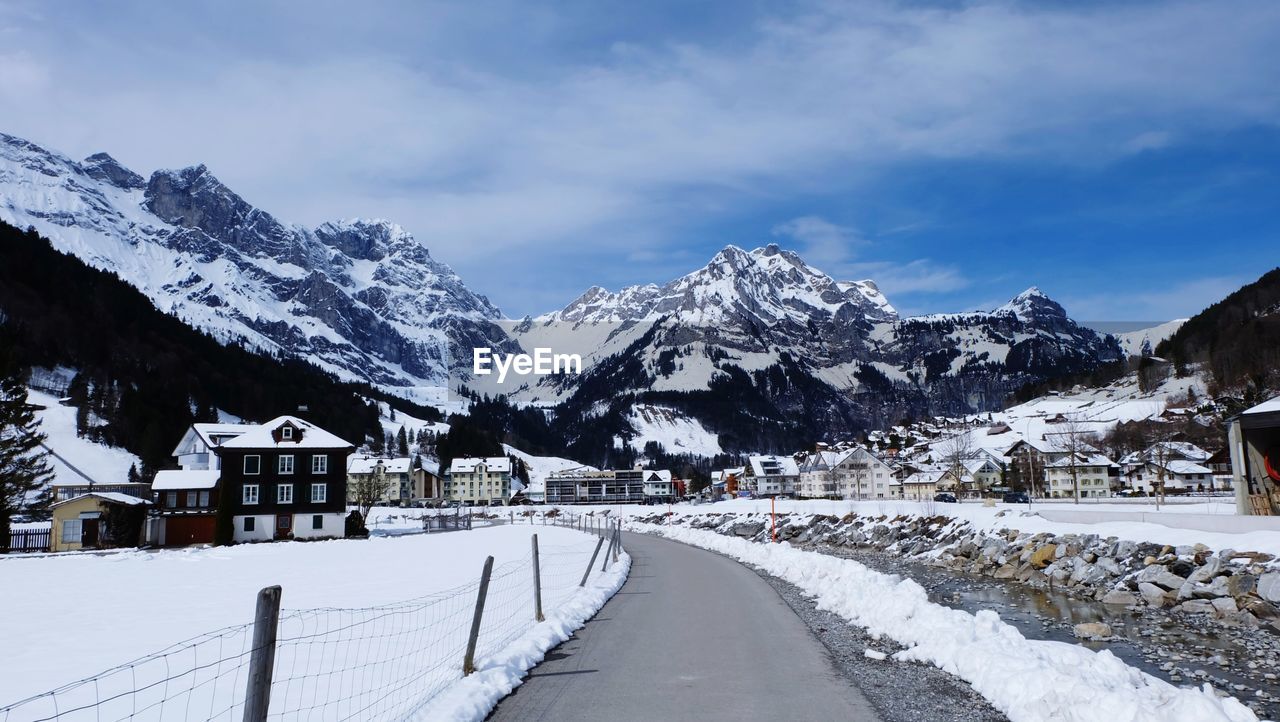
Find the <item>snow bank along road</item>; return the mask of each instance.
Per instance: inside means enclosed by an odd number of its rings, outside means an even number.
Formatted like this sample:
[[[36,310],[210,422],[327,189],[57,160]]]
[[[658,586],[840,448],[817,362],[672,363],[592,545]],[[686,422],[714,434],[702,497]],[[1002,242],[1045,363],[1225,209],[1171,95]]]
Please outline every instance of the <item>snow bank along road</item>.
[[[1073,722],[1250,722],[1258,718],[1235,698],[1217,695],[1207,684],[1198,689],[1176,687],[1128,665],[1108,651],[1095,652],[1075,644],[1027,639],[990,609],[973,614],[930,602],[924,589],[912,580],[880,573],[854,561],[796,549],[787,544],[760,544],[703,530],[632,522],[632,527],[722,553],[793,584],[812,596],[820,609],[832,611],[877,636],[887,637],[907,648],[892,655],[894,661],[926,662],[963,679],[1014,722],[1054,720]]]
[[[779,595],[753,571],[719,554],[654,537],[627,533],[623,545],[633,558],[630,576],[622,588],[582,630],[548,654],[516,691],[501,702],[489,718],[496,721],[555,720],[878,720],[865,696],[839,673],[822,645]]]

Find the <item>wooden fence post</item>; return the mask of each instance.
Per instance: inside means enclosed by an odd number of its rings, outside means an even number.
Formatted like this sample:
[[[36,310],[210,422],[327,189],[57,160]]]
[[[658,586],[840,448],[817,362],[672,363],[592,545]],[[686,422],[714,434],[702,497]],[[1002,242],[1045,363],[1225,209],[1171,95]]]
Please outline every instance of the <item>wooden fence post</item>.
[[[585,586],[587,579],[602,546],[604,541],[602,536],[598,541],[592,556],[587,566],[579,586],[581,587]]]
[[[244,722],[265,722],[268,714],[282,589],[279,585],[264,588],[258,593],[243,717]]]
[[[464,676],[475,672],[474,660],[475,650],[477,645],[490,578],[494,560],[493,556],[488,556],[484,562],[471,629],[463,663]]]
[[[538,543],[538,538],[537,534],[532,534],[532,554],[534,586],[534,598],[535,620],[539,622],[545,621],[542,606],[540,575],[540,567]]]

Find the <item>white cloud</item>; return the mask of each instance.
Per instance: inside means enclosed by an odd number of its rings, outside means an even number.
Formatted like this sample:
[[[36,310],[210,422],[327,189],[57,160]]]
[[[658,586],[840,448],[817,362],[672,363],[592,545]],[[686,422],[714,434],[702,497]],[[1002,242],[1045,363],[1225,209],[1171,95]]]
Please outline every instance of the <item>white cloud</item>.
[[[1119,323],[1134,322],[1160,322],[1192,316],[1257,278],[1241,276],[1210,276],[1192,280],[1173,282],[1146,289],[1124,289],[1089,295],[1067,296],[1060,302],[1073,318],[1097,322]]]
[[[81,156],[105,149],[141,172],[204,161],[235,190],[285,220],[311,225],[339,216],[385,216],[402,223],[465,276],[523,270],[549,245],[594,251],[608,249],[625,260],[638,225],[657,233],[779,197],[830,191],[833,183],[872,182],[886,165],[919,159],[1009,157],[1092,163],[1173,142],[1200,131],[1276,122],[1280,97],[1271,92],[1280,4],[1257,0],[1121,4],[1115,6],[973,2],[942,8],[879,2],[810,5],[802,14],[764,16],[741,38],[695,38],[675,45],[645,37],[621,43],[607,37],[578,53],[533,53],[563,30],[554,13],[430,5],[416,29],[389,11],[353,19],[346,10],[303,10],[305,17],[265,12],[251,29],[227,12],[204,28],[179,11],[143,13],[153,22],[90,28],[70,9],[54,18],[7,17],[9,49],[0,61],[0,113],[6,130]],[[948,290],[966,285],[959,272],[920,259],[887,268],[863,264],[891,292]],[[818,263],[840,272],[842,243],[858,244],[847,228],[796,228]],[[503,66],[489,57],[514,56]]]

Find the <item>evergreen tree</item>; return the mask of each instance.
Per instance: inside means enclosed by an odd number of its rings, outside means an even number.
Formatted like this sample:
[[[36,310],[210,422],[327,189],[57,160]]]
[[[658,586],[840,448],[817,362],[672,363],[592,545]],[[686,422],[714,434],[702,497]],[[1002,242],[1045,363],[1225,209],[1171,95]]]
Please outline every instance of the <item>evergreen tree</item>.
[[[141,477],[136,464],[131,464],[127,477],[128,483],[132,484],[141,483]]]
[[[407,457],[409,453],[409,448],[406,430],[404,426],[401,426],[397,434],[396,443],[397,452],[399,457]]]
[[[389,405],[390,421],[395,422],[396,420],[396,411],[394,407]]]
[[[24,375],[14,359],[6,339],[0,339],[0,405],[0,538],[8,539],[12,515],[28,507],[31,497],[42,490],[54,477],[47,459],[48,452],[42,448],[45,436],[40,430],[33,406],[28,403]]]

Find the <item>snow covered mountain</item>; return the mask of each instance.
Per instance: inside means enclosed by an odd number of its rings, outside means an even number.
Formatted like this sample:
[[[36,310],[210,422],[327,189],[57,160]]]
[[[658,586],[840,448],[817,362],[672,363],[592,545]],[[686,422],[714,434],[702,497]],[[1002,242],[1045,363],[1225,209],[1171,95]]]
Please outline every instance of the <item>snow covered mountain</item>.
[[[502,315],[486,298],[472,292],[449,267],[432,259],[427,250],[401,227],[383,220],[339,220],[311,229],[287,225],[233,193],[203,165],[176,170],[159,170],[147,180],[102,152],[79,162],[16,137],[0,134],[0,219],[20,227],[33,226],[63,251],[116,274],[151,298],[158,307],[227,342],[241,342],[259,351],[304,357],[340,375],[386,386],[444,385],[449,358],[468,358],[474,345],[505,346],[509,340],[495,321]]]
[[[727,246],[704,267],[664,285],[634,286],[612,293],[595,286],[563,309],[520,323],[511,330],[523,347],[542,346],[583,354],[589,372],[575,384],[553,377],[515,390],[516,399],[578,411],[594,425],[613,428],[621,442],[639,449],[645,441],[659,441],[672,452],[678,449],[669,430],[655,431],[653,420],[634,411],[648,403],[663,409],[662,424],[679,429],[681,415],[695,423],[679,433],[720,435],[719,448],[765,448],[765,438],[786,436],[779,426],[789,426],[798,438],[817,429],[852,429],[924,414],[958,414],[997,409],[1010,393],[1024,384],[1091,369],[1123,356],[1116,340],[1074,323],[1061,306],[1034,287],[994,311],[901,318],[872,281],[838,281],[808,265],[797,255],[773,245],[749,251]]]
[[[843,431],[927,413],[952,415],[996,408],[1012,390],[1030,382],[1094,368],[1123,354],[1116,340],[1075,324],[1059,305],[1034,287],[991,312],[902,318],[872,281],[838,281],[775,244],[749,251],[727,245],[705,266],[663,285],[632,286],[613,293],[593,286],[567,307],[539,317],[510,322],[400,226],[381,220],[333,221],[312,229],[285,224],[228,189],[204,165],[156,172],[146,179],[102,152],[78,162],[19,138],[0,134],[0,221],[34,227],[59,249],[116,274],[148,296],[160,309],[218,337],[265,352],[306,358],[338,374],[402,391],[448,384],[450,370],[469,368],[472,347],[485,346],[508,352],[544,347],[584,356],[587,374],[494,386],[494,376],[467,379],[472,389],[554,409],[569,426],[611,418],[588,433],[609,435],[609,444],[642,447],[644,439],[701,430],[700,448],[769,448],[823,429]],[[642,403],[663,409],[660,419],[622,406]]]

